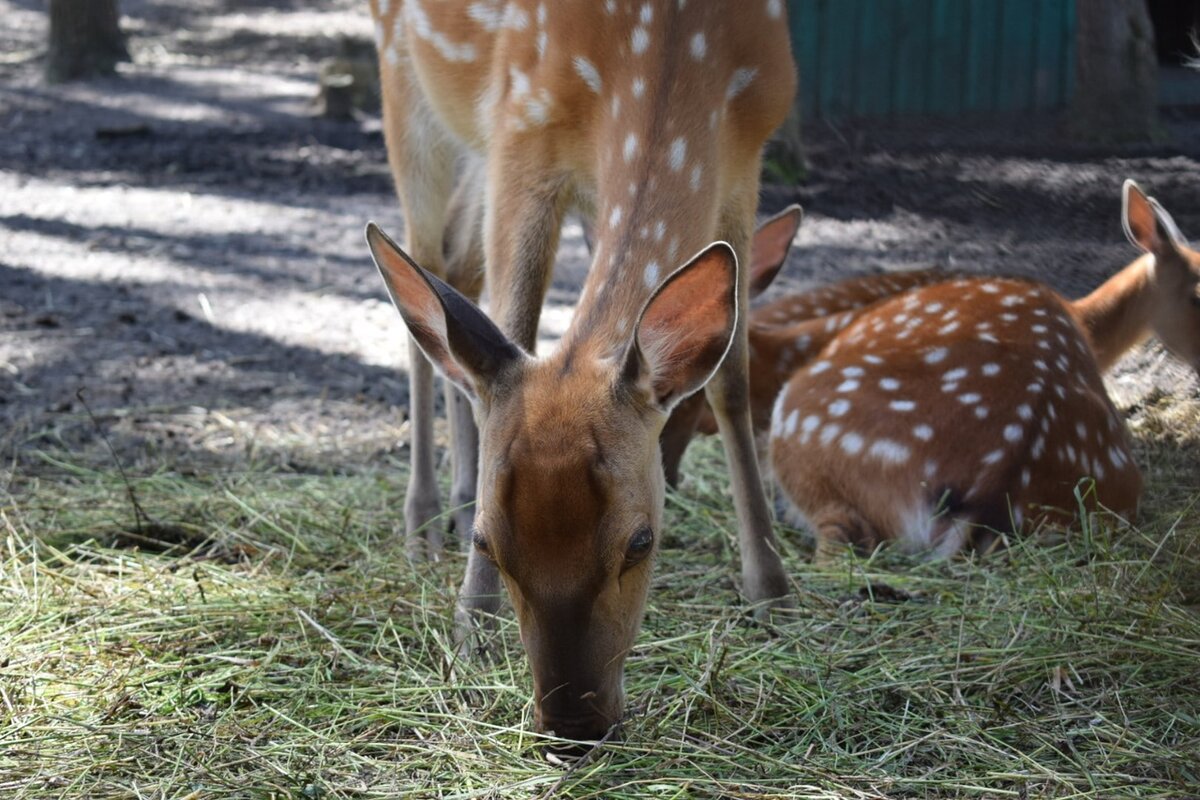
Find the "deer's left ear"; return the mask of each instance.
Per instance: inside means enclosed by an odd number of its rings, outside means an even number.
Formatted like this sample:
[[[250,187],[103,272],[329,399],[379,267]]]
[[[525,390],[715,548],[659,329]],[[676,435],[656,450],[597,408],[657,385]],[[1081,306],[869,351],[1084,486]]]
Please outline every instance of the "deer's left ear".
[[[802,207],[794,204],[762,223],[755,232],[752,243],[751,260],[749,279],[749,293],[752,298],[761,294],[770,286],[786,262],[787,257],[803,218]]]
[[[1123,186],[1122,223],[1127,236],[1131,243],[1146,252],[1161,256],[1178,253],[1179,248],[1188,246],[1186,240],[1169,214],[1156,200],[1147,196],[1133,180],[1126,180]]]
[[[662,411],[669,411],[678,401],[702,388],[719,366],[731,344],[737,321],[737,261],[735,253],[727,243],[718,242],[711,245],[666,279],[643,308],[625,362],[624,381],[646,392]]]

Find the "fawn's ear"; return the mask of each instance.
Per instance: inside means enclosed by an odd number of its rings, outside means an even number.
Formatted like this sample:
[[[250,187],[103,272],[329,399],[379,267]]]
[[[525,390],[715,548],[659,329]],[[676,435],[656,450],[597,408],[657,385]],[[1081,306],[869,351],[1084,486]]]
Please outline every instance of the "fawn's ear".
[[[1123,187],[1122,222],[1128,239],[1137,247],[1146,252],[1160,256],[1176,254],[1181,247],[1185,247],[1187,243],[1172,218],[1156,200],[1147,196],[1133,180],[1125,180]]]
[[[752,245],[749,281],[749,294],[751,298],[758,296],[770,286],[786,262],[787,257],[802,220],[803,212],[799,205],[792,205],[760,224],[754,235]]]
[[[451,381],[460,387],[473,399],[479,399],[509,366],[522,360],[525,356],[478,307],[454,289],[416,264],[375,223],[367,223],[366,239],[388,292],[411,334],[430,361]]]
[[[736,328],[738,309],[737,258],[731,247],[724,241],[711,245],[669,276],[647,302],[641,313],[625,362],[624,380],[648,393],[653,402],[664,411],[669,411],[678,401],[700,389],[710,379],[728,351]]]

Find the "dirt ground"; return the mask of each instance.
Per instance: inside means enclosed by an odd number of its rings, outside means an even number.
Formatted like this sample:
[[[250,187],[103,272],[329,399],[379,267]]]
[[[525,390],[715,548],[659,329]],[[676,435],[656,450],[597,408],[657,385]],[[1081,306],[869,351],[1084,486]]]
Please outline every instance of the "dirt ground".
[[[318,60],[335,53],[338,35],[370,38],[368,15],[361,0],[121,0],[135,61],[113,79],[56,87],[43,84],[40,57],[46,22],[42,0],[0,0],[0,447],[6,462],[37,472],[40,453],[62,449],[103,456],[102,430],[129,465],[144,468],[260,464],[295,470],[349,470],[403,456],[406,396],[404,335],[362,243],[362,225],[373,218],[394,232],[400,227],[377,117],[337,123],[314,115]],[[1072,295],[1084,292],[1134,256],[1118,222],[1120,181],[1133,176],[1173,212],[1183,231],[1200,237],[1200,115],[1175,114],[1165,121],[1162,144],[1122,149],[1082,145],[1060,136],[1055,118],[973,122],[952,128],[937,124],[812,125],[807,132],[812,171],[802,186],[765,188],[763,213],[798,199],[808,214],[781,284],[785,289],[823,283],[841,276],[932,265],[1035,276]],[[1134,407],[1152,392],[1200,395],[1195,378],[1150,345],[1125,359],[1110,382],[1121,405]],[[543,322],[547,342],[564,330],[587,263],[578,225],[569,224]]]

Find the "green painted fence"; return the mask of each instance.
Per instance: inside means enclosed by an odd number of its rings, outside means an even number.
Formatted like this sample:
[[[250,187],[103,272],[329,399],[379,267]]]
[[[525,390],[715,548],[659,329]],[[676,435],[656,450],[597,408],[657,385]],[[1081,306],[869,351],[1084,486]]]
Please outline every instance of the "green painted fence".
[[[1075,46],[1075,0],[789,0],[789,21],[795,57],[800,71],[800,101],[804,119],[834,119],[912,115],[949,116],[972,112],[1018,112],[1059,108],[1069,100],[1073,86]]]

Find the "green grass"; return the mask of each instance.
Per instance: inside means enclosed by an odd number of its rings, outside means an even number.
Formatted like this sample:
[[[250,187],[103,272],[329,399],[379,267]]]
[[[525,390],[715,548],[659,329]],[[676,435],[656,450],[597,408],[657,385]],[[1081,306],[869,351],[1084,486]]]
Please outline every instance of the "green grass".
[[[924,563],[892,551],[816,569],[799,534],[782,529],[800,606],[793,617],[767,627],[750,622],[735,590],[733,520],[716,445],[694,446],[687,486],[667,499],[669,525],[642,634],[626,668],[630,714],[622,737],[570,771],[547,763],[531,730],[530,680],[513,621],[502,622],[500,654],[490,663],[460,663],[451,646],[450,616],[463,559],[411,566],[392,532],[400,517],[400,475],[384,471],[312,477],[258,469],[203,478],[168,471],[134,478],[138,500],[158,527],[130,537],[134,514],[116,471],[55,458],[34,470],[12,474],[0,503],[0,798],[348,798],[371,797],[858,797],[1188,797],[1200,784],[1200,525],[1194,419],[1165,406],[1137,421],[1143,457],[1155,459],[1141,529],[1120,531],[1102,522],[1066,536],[1050,530],[989,560]],[[164,552],[147,541],[157,535],[184,543]]]

